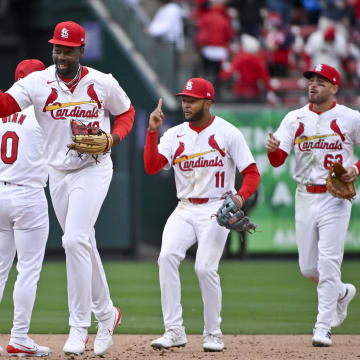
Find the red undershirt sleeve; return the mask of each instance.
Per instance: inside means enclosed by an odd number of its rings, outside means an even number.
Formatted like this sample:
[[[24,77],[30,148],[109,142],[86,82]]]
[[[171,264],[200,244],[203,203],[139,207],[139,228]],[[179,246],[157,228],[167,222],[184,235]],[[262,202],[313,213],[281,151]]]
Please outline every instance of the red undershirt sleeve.
[[[255,192],[260,182],[260,175],[256,164],[254,163],[250,164],[247,168],[242,171],[243,179],[243,181],[241,187],[238,192],[238,194],[242,196],[245,202],[254,192]]]
[[[358,169],[360,174],[360,159],[358,162],[354,164]]]
[[[0,117],[5,117],[21,111],[21,110],[18,104],[14,98],[9,94],[8,93],[4,93],[0,91]]]
[[[274,152],[267,152],[268,158],[270,162],[273,167],[278,167],[282,165],[285,161],[288,155],[286,152],[279,148]]]
[[[158,131],[151,132],[147,130],[146,140],[144,150],[144,166],[146,173],[151,175],[155,174],[161,170],[168,162],[165,156],[159,154],[158,149]]]
[[[112,133],[119,136],[119,143],[123,140],[130,131],[132,129],[134,121],[135,115],[135,110],[134,108],[131,104],[130,107],[128,111],[120,115],[115,116],[114,119],[114,124],[113,128]]]

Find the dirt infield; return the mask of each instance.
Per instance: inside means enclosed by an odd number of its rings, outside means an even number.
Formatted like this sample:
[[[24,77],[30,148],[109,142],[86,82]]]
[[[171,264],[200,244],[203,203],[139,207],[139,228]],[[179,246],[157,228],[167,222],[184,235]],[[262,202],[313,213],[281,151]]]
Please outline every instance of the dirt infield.
[[[221,359],[226,360],[230,359],[249,360],[278,360],[311,359],[315,360],[322,359],[330,360],[337,359],[349,360],[354,359],[360,359],[360,335],[333,335],[333,346],[329,348],[315,348],[311,346],[311,335],[228,335],[224,336],[225,350],[221,353],[205,353],[202,349],[202,337],[198,335],[189,335],[187,347],[163,351],[157,351],[152,349],[149,344],[154,337],[153,335],[126,335],[116,334],[114,338],[114,344],[109,353],[104,356],[105,359],[135,360],[140,359],[196,360],[201,359],[213,360]],[[95,335],[91,335],[85,354],[78,357],[65,356],[62,350],[67,335],[33,335],[34,340],[40,344],[48,346],[52,349],[50,359],[94,359],[99,358],[93,354],[92,347]],[[5,347],[9,339],[9,335],[0,335],[0,344]]]

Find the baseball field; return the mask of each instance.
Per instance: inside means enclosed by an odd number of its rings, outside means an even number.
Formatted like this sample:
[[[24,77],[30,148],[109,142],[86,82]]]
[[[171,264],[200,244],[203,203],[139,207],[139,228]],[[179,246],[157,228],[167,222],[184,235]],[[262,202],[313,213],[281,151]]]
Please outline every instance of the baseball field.
[[[350,305],[348,319],[338,328],[333,330],[333,347],[320,349],[311,347],[311,335],[317,311],[316,285],[301,277],[296,260],[277,261],[271,260],[255,260],[251,261],[222,261],[219,270],[221,276],[223,293],[222,328],[225,335],[225,351],[221,354],[216,354],[216,358],[229,359],[355,359],[360,357],[360,302],[357,296]],[[214,358],[215,354],[203,353],[201,336],[203,323],[202,316],[202,302],[192,260],[181,264],[182,298],[184,314],[184,322],[189,342],[187,348],[161,352],[152,350],[149,345],[151,339],[163,332],[157,268],[157,263],[129,262],[105,262],[105,268],[114,304],[120,307],[123,313],[122,325],[116,329],[115,344],[106,358],[139,359],[150,358],[193,359]],[[62,347],[69,329],[68,320],[65,264],[61,262],[45,262],[39,284],[30,332],[36,340],[52,347],[52,358],[63,358]],[[11,272],[0,308],[0,345],[6,346],[8,340],[13,316],[12,291],[17,271],[14,267]],[[343,281],[352,283],[359,288],[360,262],[348,260],[343,263]],[[92,340],[84,357],[94,357],[91,350]],[[95,320],[90,329],[91,334],[97,333]]]

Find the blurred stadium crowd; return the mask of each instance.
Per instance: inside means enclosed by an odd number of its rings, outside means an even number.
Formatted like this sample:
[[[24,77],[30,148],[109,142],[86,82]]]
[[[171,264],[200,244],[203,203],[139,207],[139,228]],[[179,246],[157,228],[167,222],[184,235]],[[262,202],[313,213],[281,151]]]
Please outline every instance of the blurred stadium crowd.
[[[341,90],[338,96],[338,102],[345,102],[350,106],[360,106],[360,0],[156,0],[152,0],[157,7],[147,27],[147,32],[151,35],[175,43],[180,58],[190,52],[197,54],[193,63],[192,76],[204,76],[215,84],[218,101],[232,101],[250,103],[266,103],[274,105],[293,106],[306,102],[304,95],[304,88],[306,84],[301,75],[306,70],[318,63],[326,63],[337,68],[341,75]],[[125,0],[142,9],[148,7],[149,0]]]

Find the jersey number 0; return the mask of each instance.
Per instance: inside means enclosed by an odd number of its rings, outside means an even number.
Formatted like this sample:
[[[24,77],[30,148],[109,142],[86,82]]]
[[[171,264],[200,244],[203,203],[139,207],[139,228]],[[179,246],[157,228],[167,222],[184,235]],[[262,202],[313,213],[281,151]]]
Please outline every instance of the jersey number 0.
[[[7,132],[3,134],[1,142],[1,157],[2,161],[6,164],[12,164],[17,160],[18,150],[19,138],[17,134],[15,132],[11,131],[7,131]]]

